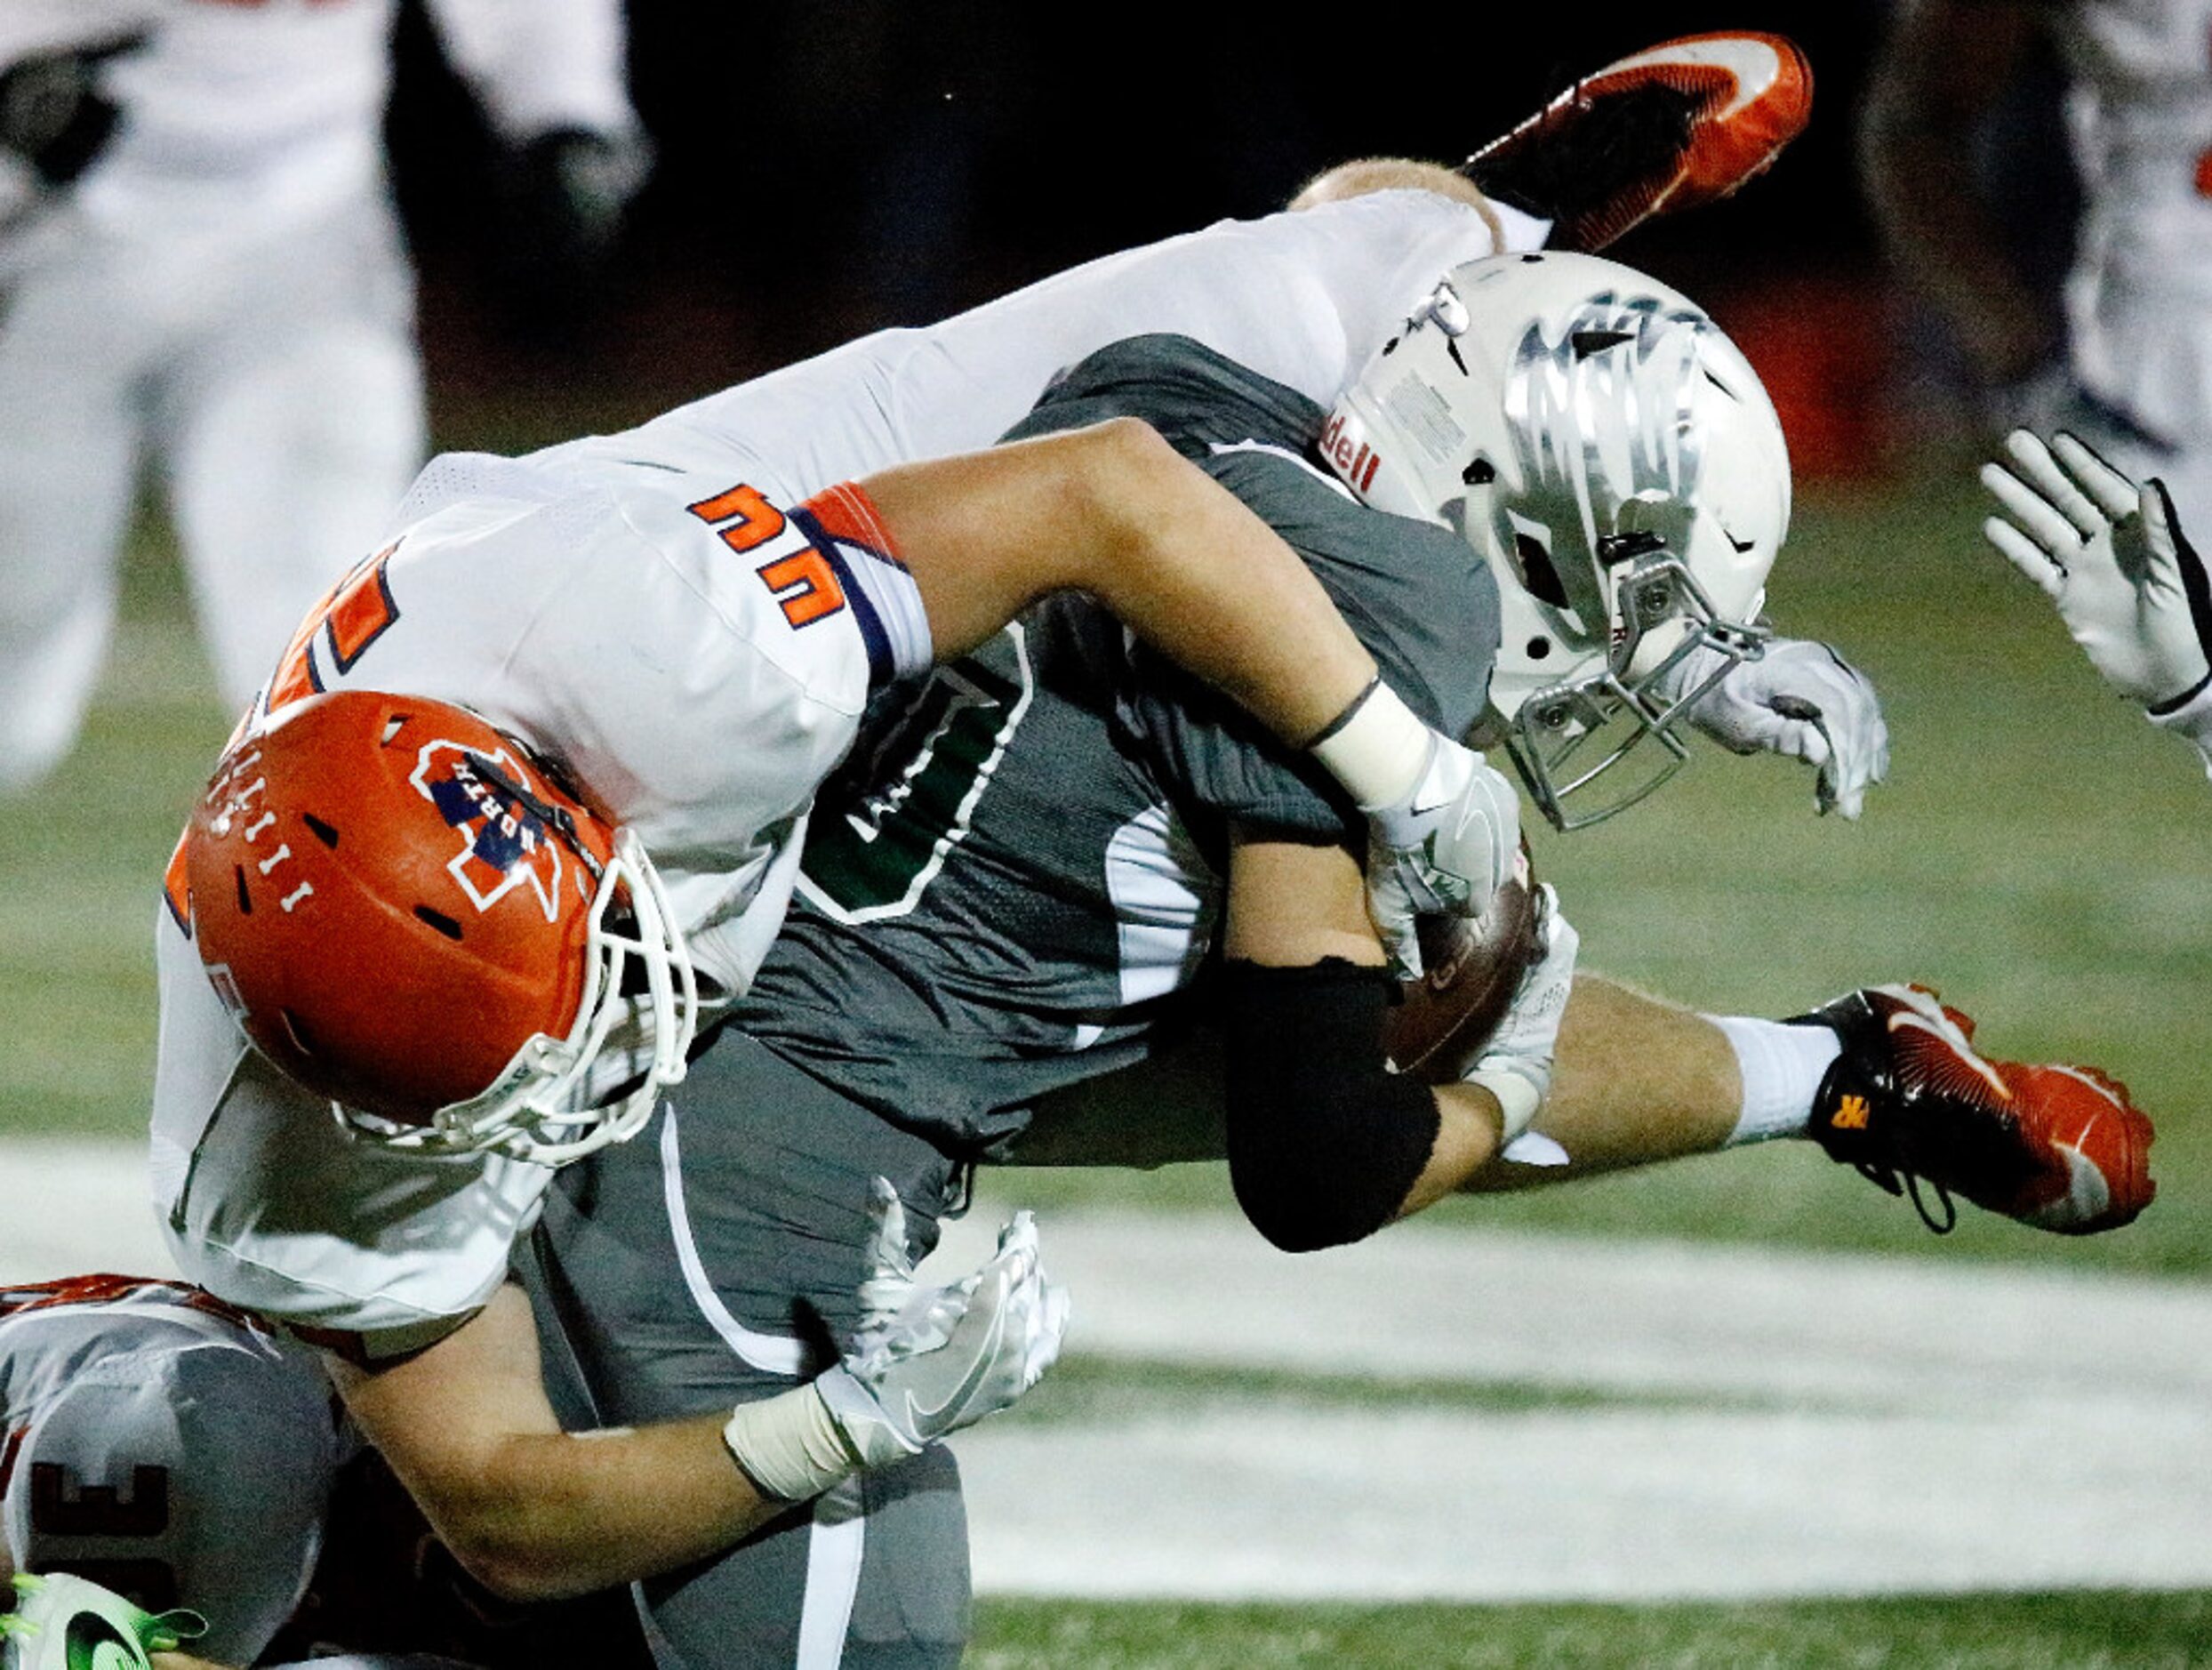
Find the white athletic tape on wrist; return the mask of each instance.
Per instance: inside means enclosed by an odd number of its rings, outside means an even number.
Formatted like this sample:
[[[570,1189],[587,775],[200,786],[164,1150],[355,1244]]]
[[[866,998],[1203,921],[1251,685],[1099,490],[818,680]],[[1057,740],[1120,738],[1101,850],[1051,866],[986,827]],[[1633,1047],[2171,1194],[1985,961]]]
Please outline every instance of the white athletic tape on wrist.
[[[1462,1081],[1487,1089],[1500,1104],[1503,1120],[1500,1151],[1516,1142],[1529,1128],[1541,1107],[1543,1097],[1536,1087],[1519,1073],[1477,1068]]]
[[[740,1467],[762,1490],[781,1499],[796,1502],[812,1498],[860,1471],[860,1464],[815,1385],[809,1385],[764,1401],[738,1406],[722,1431],[725,1444]]]
[[[1310,751],[1364,810],[1394,805],[1408,798],[1428,766],[1433,745],[1433,733],[1388,686],[1378,681],[1333,728],[1312,744]]]

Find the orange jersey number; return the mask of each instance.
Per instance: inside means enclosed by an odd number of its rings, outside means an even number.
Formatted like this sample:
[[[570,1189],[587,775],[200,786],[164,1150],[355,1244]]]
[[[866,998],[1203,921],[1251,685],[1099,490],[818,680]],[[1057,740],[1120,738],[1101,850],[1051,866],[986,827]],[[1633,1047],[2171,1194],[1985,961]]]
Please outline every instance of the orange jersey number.
[[[756,565],[755,572],[776,600],[787,622],[796,630],[845,609],[846,598],[832,566],[821,550],[809,544],[796,551],[784,551]],[[746,554],[777,538],[787,528],[787,518],[755,487],[742,484],[687,507],[691,513],[715,528],[718,537],[734,552]]]
[[[306,618],[287,649],[268,691],[267,711],[272,714],[324,688],[315,664],[314,646],[318,634],[324,636],[325,651],[338,672],[349,671],[370,645],[398,618],[399,612],[387,584],[386,567],[397,545],[396,542],[356,566]]]

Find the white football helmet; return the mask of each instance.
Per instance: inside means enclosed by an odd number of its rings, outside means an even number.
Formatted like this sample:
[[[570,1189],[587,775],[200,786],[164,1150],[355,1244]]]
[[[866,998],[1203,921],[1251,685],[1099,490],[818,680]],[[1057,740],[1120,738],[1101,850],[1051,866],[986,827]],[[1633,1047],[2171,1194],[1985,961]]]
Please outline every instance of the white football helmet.
[[[1785,443],[1773,406],[1751,366],[1705,312],[1676,291],[1624,266],[1585,254],[1550,252],[1492,257],[1455,267],[1339,400],[1320,438],[1326,461],[1366,503],[1455,527],[1487,561],[1502,593],[1502,639],[1489,691],[1496,722],[1537,806],[1561,830],[1592,823],[1643,798],[1687,758],[1680,729],[1689,706],[1738,663],[1762,653],[1764,582],[1787,529],[1791,490]],[[1716,650],[1688,678],[1687,661],[1699,645]]]

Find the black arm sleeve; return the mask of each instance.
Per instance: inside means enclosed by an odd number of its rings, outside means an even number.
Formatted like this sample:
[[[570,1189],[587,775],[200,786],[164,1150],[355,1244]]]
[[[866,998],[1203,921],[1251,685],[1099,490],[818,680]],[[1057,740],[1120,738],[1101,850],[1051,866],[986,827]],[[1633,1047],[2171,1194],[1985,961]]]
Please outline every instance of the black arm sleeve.
[[[1221,994],[1225,1063],[1226,1144],[1235,1195],[1248,1218],[1271,1243],[1287,1251],[1312,1250],[1362,1239],[1391,1220],[1431,1154],[1441,1120],[1431,1089],[1388,1071],[1382,1040],[1384,1015],[1397,991],[1390,974],[1334,958],[1303,967],[1270,967],[1233,959],[1224,967]]]

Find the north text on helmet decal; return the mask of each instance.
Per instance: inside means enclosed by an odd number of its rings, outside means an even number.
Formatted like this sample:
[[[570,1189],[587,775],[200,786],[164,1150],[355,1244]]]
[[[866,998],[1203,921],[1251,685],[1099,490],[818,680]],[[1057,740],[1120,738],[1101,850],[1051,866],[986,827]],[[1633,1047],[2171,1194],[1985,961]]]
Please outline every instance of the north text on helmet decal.
[[[410,782],[462,837],[461,847],[445,867],[480,913],[487,911],[519,886],[528,885],[549,923],[557,919],[563,863],[559,846],[541,815],[520,799],[514,790],[531,782],[525,767],[503,749],[490,756],[455,742],[439,739],[424,744]]]

